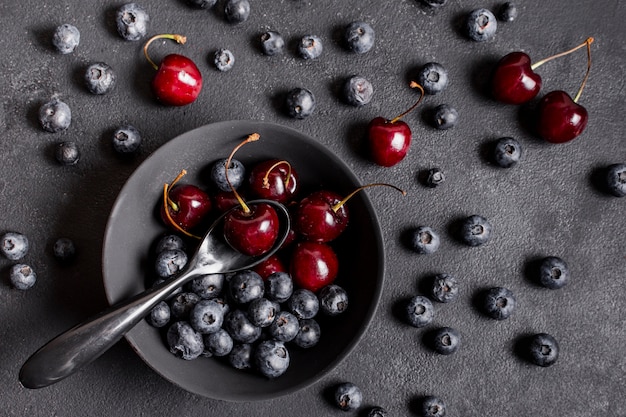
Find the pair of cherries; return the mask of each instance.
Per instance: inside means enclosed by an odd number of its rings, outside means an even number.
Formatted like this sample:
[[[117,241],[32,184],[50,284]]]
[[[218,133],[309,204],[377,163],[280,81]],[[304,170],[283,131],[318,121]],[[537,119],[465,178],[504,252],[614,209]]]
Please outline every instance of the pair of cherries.
[[[552,91],[542,97],[537,106],[538,117],[537,124],[537,130],[540,136],[545,140],[552,143],[563,143],[568,142],[580,135],[586,127],[588,120],[588,111],[578,103],[589,74],[591,63],[590,48],[593,38],[588,38],[585,42],[565,52],[552,56],[532,64],[529,56],[522,52],[512,52],[502,58],[496,66],[491,81],[491,93],[496,100],[509,104],[520,104],[527,103],[538,95],[542,85],[542,77],[533,70],[551,60],[571,53],[586,46],[588,54],[586,75],[576,96],[572,99],[569,94],[561,90]]]

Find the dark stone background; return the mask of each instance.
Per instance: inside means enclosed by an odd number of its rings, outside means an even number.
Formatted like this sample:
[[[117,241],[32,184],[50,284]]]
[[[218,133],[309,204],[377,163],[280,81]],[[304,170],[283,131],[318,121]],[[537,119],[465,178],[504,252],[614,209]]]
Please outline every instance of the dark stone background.
[[[174,51],[194,58],[204,75],[205,87],[196,103],[179,109],[156,105],[149,90],[150,69],[141,54],[142,43],[125,42],[116,34],[111,15],[122,2],[9,0],[0,4],[2,47],[0,63],[0,231],[17,230],[29,236],[32,247],[26,259],[40,275],[36,286],[25,293],[10,288],[7,277],[11,261],[0,259],[0,379],[3,393],[0,414],[15,416],[123,416],[226,415],[331,416],[340,414],[323,395],[337,381],[351,380],[363,389],[366,405],[384,405],[394,416],[413,415],[417,398],[430,393],[445,399],[453,416],[626,416],[626,306],[623,301],[623,281],[626,277],[626,200],[607,196],[597,185],[597,172],[610,163],[626,161],[624,126],[626,63],[626,3],[617,0],[519,1],[519,19],[499,26],[496,38],[483,44],[466,40],[460,28],[463,17],[475,7],[497,8],[502,1],[450,0],[447,6],[433,13],[416,1],[253,0],[250,20],[238,26],[228,25],[221,14],[222,0],[213,11],[193,10],[181,0],[141,0],[151,17],[149,33],[182,32],[189,37],[185,47],[167,41],[151,50],[155,58]],[[203,124],[230,119],[258,119],[284,124],[313,136],[343,158],[364,182],[391,182],[407,189],[409,197],[371,190],[386,240],[387,268],[383,298],[369,331],[351,355],[318,383],[293,395],[259,403],[229,403],[198,397],[180,390],[157,375],[123,341],[76,375],[41,391],[21,388],[17,376],[21,365],[36,348],[58,333],[106,306],[101,271],[101,244],[108,213],[122,185],[144,158],[171,138]],[[580,43],[589,36],[595,37],[591,77],[580,101],[589,110],[590,122],[582,136],[565,145],[550,145],[537,138],[528,126],[529,107],[503,106],[484,94],[491,66],[506,53],[521,49],[537,60]],[[379,115],[391,118],[409,106],[417,96],[407,85],[417,67],[436,60],[448,68],[451,82],[445,93],[427,98],[417,110],[405,118],[415,132],[413,146],[406,160],[389,170],[375,166],[363,156],[363,138],[368,120]],[[408,327],[394,317],[393,308],[398,299],[423,291],[423,283],[436,272],[454,273],[462,282],[461,299],[450,305],[437,305],[435,324],[457,327],[463,334],[463,349],[448,358],[432,353],[421,340],[425,331]],[[527,364],[515,355],[515,343],[523,335],[543,331],[553,334],[562,345],[558,364],[546,369]],[[584,75],[586,58],[583,50],[539,68],[546,92],[560,88],[574,95]],[[478,290],[493,285],[509,286],[518,296],[519,309],[508,321],[496,322],[480,316],[473,303]],[[448,233],[457,218],[476,213],[491,219],[496,230],[491,244],[480,248],[465,248]],[[547,255],[561,256],[571,265],[572,281],[566,288],[554,292],[536,286],[531,273],[534,260]],[[37,124],[37,107],[56,93],[73,108],[73,122],[67,131],[55,134],[44,133]],[[337,39],[342,27],[355,19],[370,22],[378,35],[374,49],[361,57],[344,51]],[[484,155],[490,141],[504,135],[518,137],[526,150],[521,164],[509,170],[495,168]],[[300,122],[283,116],[279,107],[281,94],[296,86],[308,87],[319,99],[316,113]],[[108,62],[119,77],[115,90],[106,96],[91,96],[80,83],[83,69],[94,61]],[[402,231],[424,223],[441,231],[442,245],[436,254],[425,256],[413,254],[401,244]],[[359,73],[372,81],[376,95],[368,106],[358,109],[342,104],[337,91],[343,79]],[[121,159],[111,149],[109,136],[116,127],[128,121],[143,131],[144,141],[140,154],[132,160]],[[72,55],[57,55],[50,46],[51,30],[66,21],[81,29],[81,44]],[[438,131],[425,124],[425,112],[440,102],[454,105],[460,113],[460,123],[450,131]],[[318,61],[306,62],[294,55],[293,42],[305,33],[316,33],[324,39],[325,52]],[[281,57],[265,57],[259,52],[258,34],[269,28],[281,31],[290,46]],[[51,243],[60,235],[74,239],[80,254],[71,266],[61,267],[51,256]],[[64,140],[77,140],[83,155],[77,167],[62,167],[53,159],[54,144]],[[206,57],[220,46],[230,48],[236,56],[235,68],[227,74],[214,70]],[[429,190],[415,180],[420,170],[439,165],[448,176],[444,186]]]

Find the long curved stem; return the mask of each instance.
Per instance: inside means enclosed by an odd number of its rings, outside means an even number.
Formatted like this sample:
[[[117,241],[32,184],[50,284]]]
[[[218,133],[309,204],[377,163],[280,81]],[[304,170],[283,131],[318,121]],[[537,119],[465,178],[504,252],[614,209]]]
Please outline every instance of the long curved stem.
[[[558,54],[550,56],[535,63],[531,65],[531,69],[534,70],[540,66],[552,60],[569,54],[573,52],[586,46],[589,48],[589,45],[594,42],[594,37],[589,37],[581,44],[567,51],[562,52]]]
[[[143,48],[144,55],[147,60],[155,70],[158,70],[158,66],[150,57],[147,50],[149,46],[154,40],[159,39],[170,39],[175,41],[180,44],[184,44],[187,38],[185,36],[177,34],[160,34],[154,36],[147,41]]]
[[[582,94],[584,88],[586,84],[589,77],[591,66],[592,61],[591,60],[591,50],[590,46],[591,42],[587,42],[587,67],[585,76],[577,93],[573,100],[576,104],[577,103]]]

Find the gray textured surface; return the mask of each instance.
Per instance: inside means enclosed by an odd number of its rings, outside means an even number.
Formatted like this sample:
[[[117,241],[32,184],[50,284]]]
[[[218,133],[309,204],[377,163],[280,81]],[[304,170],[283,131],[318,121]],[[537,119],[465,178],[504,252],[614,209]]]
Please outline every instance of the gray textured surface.
[[[155,105],[148,88],[150,69],[141,55],[141,44],[122,41],[113,29],[112,12],[122,2],[10,0],[0,5],[3,39],[0,67],[0,157],[0,231],[19,230],[30,237],[32,248],[26,260],[38,271],[39,281],[28,293],[10,289],[6,277],[10,261],[0,259],[0,348],[3,415],[66,416],[249,415],[312,416],[341,414],[323,396],[336,381],[351,380],[362,387],[366,405],[380,404],[396,415],[412,415],[415,397],[436,393],[448,403],[449,415],[477,416],[584,415],[626,416],[626,339],[622,281],[626,275],[626,250],[623,242],[626,225],[626,200],[606,196],[594,186],[593,176],[601,166],[625,160],[624,125],[626,64],[625,35],[626,3],[618,1],[522,1],[518,20],[500,26],[494,41],[473,44],[461,35],[458,22],[472,7],[496,7],[500,1],[455,1],[433,14],[414,1],[252,1],[251,19],[240,26],[229,26],[218,11],[193,10],[180,0],[141,0],[151,16],[150,33],[181,31],[190,38],[183,48],[166,42],[152,49],[154,57],[174,51],[194,58],[204,75],[206,86],[197,103],[180,109]],[[105,307],[100,255],[104,228],[110,208],[123,183],[144,158],[172,137],[209,122],[234,119],[260,119],[292,126],[316,138],[342,157],[365,182],[392,182],[408,189],[408,198],[372,190],[387,244],[387,272],[384,297],[371,327],[352,355],[318,384],[290,396],[269,402],[232,404],[197,397],[172,386],[149,369],[123,342],[78,374],[54,386],[34,391],[23,389],[16,380],[19,367],[32,351],[65,328]],[[510,50],[524,50],[535,60],[577,44],[594,35],[592,75],[580,102],[589,110],[590,122],[583,136],[564,146],[543,144],[523,127],[520,109],[497,104],[484,95],[483,88],[491,64]],[[361,155],[364,126],[374,116],[394,117],[416,99],[407,83],[416,66],[435,60],[449,68],[451,84],[441,96],[429,97],[419,109],[405,118],[415,132],[410,156],[389,170],[372,165]],[[423,291],[421,283],[434,272],[456,273],[463,285],[460,299],[452,305],[438,305],[435,324],[455,326],[463,333],[463,348],[450,357],[437,356],[420,341],[424,332],[401,324],[391,312],[397,299]],[[282,57],[262,57],[255,40],[266,28],[281,31],[289,43],[310,31],[323,37],[325,50],[319,61],[306,62],[296,57],[291,47]],[[561,357],[555,366],[545,369],[529,365],[514,356],[514,342],[520,335],[537,331],[551,332],[561,343]],[[510,287],[518,296],[519,310],[506,322],[494,322],[479,315],[471,301],[479,289],[496,284]],[[527,272],[530,261],[550,254],[567,259],[573,272],[571,284],[558,292],[541,289],[531,282]],[[545,91],[563,89],[574,94],[584,73],[585,55],[581,52],[541,67]],[[456,219],[475,212],[494,222],[494,240],[484,248],[464,248],[447,233]],[[505,171],[491,166],[483,157],[485,142],[503,135],[517,136],[527,150],[519,166]],[[374,49],[362,57],[345,52],[337,42],[339,28],[357,18],[370,22],[378,34]],[[297,85],[311,89],[319,99],[316,114],[304,121],[288,120],[276,107],[280,94]],[[68,131],[51,135],[38,128],[37,106],[56,93],[73,109],[73,123]],[[444,240],[438,253],[426,256],[413,255],[400,244],[401,231],[423,223],[439,229]],[[107,61],[118,73],[116,90],[105,96],[92,96],[81,84],[81,70],[94,61]],[[119,125],[128,121],[145,133],[141,154],[133,160],[121,160],[111,149],[108,136]],[[376,93],[370,104],[358,110],[343,104],[336,93],[342,79],[356,73],[371,79]],[[426,125],[422,116],[425,109],[445,101],[457,107],[461,120],[455,129],[439,133]],[[59,55],[50,50],[50,31],[61,23],[72,23],[81,30],[81,44],[72,55]],[[52,260],[50,245],[59,235],[73,238],[79,249],[77,262],[62,268]],[[55,143],[70,139],[77,140],[83,157],[76,167],[60,167],[51,153]],[[208,62],[209,53],[222,46],[232,49],[237,61],[231,73],[217,73]],[[419,170],[438,165],[448,176],[442,187],[428,190],[414,180]]]

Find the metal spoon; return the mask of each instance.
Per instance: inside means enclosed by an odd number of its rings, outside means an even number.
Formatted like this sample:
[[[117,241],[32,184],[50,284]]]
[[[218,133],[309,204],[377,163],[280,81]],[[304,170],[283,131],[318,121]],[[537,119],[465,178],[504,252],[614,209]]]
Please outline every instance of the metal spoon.
[[[234,250],[224,241],[221,229],[222,221],[226,213],[220,216],[211,226],[184,270],[177,276],[115,305],[68,330],[50,341],[33,354],[24,364],[20,370],[19,379],[22,385],[27,388],[42,388],[58,382],[99,357],[117,342],[150,312],[154,306],[169,296],[177,289],[193,279],[207,274],[228,273],[251,268],[266,259],[278,250],[285,240],[289,231],[290,221],[288,211],[282,204],[269,200],[257,200],[246,203],[250,205],[265,203],[273,205],[279,217],[280,229],[278,238],[270,251],[259,257],[251,257]]]

